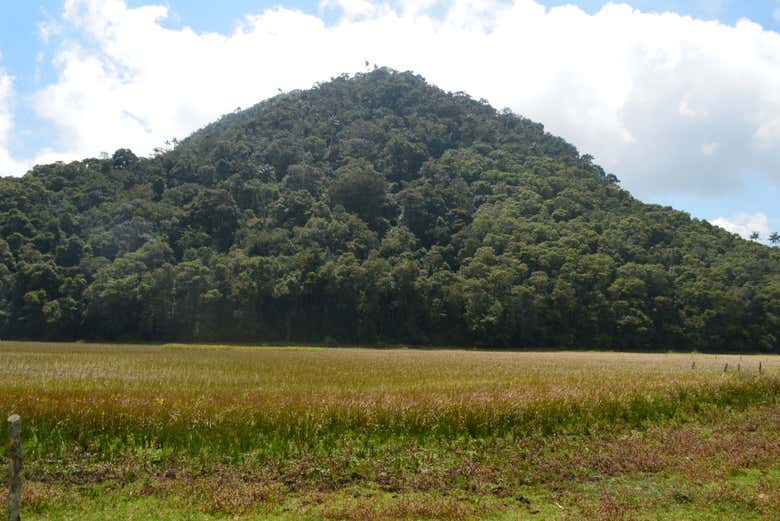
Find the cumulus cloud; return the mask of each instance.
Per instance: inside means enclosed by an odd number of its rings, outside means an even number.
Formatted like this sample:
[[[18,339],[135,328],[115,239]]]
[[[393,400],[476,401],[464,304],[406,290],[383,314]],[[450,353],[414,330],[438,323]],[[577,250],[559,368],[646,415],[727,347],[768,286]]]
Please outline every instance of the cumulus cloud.
[[[712,221],[712,224],[723,228],[744,238],[748,239],[754,233],[759,233],[760,241],[766,241],[771,231],[769,225],[769,220],[766,214],[762,213],[748,214],[750,213],[740,213],[731,217],[721,217]]]
[[[0,68],[0,147],[5,146],[13,124],[13,119],[11,109],[11,99],[13,84],[13,78]]]
[[[28,165],[13,158],[9,150],[11,135],[13,129],[14,121],[12,107],[12,99],[14,94],[13,85],[15,79],[2,69],[0,69],[0,176],[16,174],[22,172]]]
[[[678,192],[708,196],[741,189],[750,174],[765,175],[780,183],[780,35],[744,20],[733,26],[697,20],[672,13],[650,14],[613,3],[591,15],[572,5],[548,9],[533,0],[491,0],[413,1],[322,0],[320,16],[280,7],[246,17],[232,34],[197,33],[188,28],[174,29],[163,27],[169,11],[162,5],[129,8],[123,0],[66,0],[62,20],[68,31],[46,33],[59,46],[54,62],[58,78],[34,95],[38,115],[56,126],[60,140],[45,157],[94,155],[126,146],[145,154],[171,137],[182,137],[237,106],[249,106],[284,89],[303,88],[341,73],[363,70],[365,61],[418,72],[442,88],[471,94],[544,123],[549,131],[567,138],[624,181],[624,185],[642,197]],[[324,22],[325,11],[336,14],[336,23]]]
[[[340,9],[344,15],[350,18],[354,18],[362,16],[366,16],[376,12],[378,7],[369,0],[322,0],[319,4],[320,9]]]

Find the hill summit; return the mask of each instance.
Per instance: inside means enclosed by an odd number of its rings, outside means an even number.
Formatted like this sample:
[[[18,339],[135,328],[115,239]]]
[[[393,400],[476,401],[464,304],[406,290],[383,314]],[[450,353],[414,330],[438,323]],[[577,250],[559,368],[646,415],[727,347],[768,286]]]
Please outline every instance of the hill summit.
[[[123,148],[106,158],[34,167],[25,177],[0,179],[0,336],[7,338],[359,343],[394,343],[534,347],[590,347],[780,352],[780,251],[749,242],[671,208],[640,203],[619,186],[619,181],[563,140],[545,132],[543,126],[460,93],[446,93],[413,74],[380,69],[369,73],[340,77],[309,90],[285,93],[247,110],[227,115],[164,152],[143,159]]]

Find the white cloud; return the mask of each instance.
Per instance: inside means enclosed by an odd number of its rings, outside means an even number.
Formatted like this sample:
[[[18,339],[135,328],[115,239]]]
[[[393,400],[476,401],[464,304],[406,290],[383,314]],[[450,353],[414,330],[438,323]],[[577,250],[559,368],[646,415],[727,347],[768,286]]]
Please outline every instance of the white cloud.
[[[710,156],[714,155],[717,151],[719,147],[719,143],[715,142],[710,143],[702,144],[701,148],[702,154],[706,156]]]
[[[9,150],[11,135],[14,125],[13,111],[12,108],[14,92],[13,86],[14,78],[0,68],[0,176],[14,175],[23,172],[28,165],[13,158]]]
[[[13,89],[13,78],[0,68],[0,147],[5,146],[13,125],[13,119],[11,109],[11,100]]]
[[[398,0],[382,4],[365,0],[323,0],[321,7],[341,14],[338,23],[327,25],[321,17],[287,9],[273,9],[247,17],[235,33],[224,35],[163,27],[167,9],[159,4],[129,9],[122,0],[66,0],[62,23],[70,29],[49,35],[58,45],[54,63],[59,77],[34,95],[37,113],[57,127],[60,139],[45,157],[94,155],[126,146],[145,154],[171,137],[182,137],[239,105],[246,107],[283,89],[303,88],[341,73],[363,70],[365,61],[417,72],[447,90],[464,91],[544,123],[549,131],[567,138],[624,181],[623,185],[643,197],[676,192],[705,195],[739,191],[750,172],[780,182],[780,35],[745,20],[731,26],[671,14],[645,14],[626,5],[609,4],[593,16],[571,5],[548,9],[532,0],[454,0],[450,2]],[[427,13],[441,2],[445,17],[435,19]],[[82,34],[80,42],[62,35]]]
[[[399,4],[403,13],[408,14],[418,14],[426,12],[433,8],[435,6],[442,3],[443,0],[399,0]]]
[[[340,9],[348,18],[355,18],[369,15],[377,11],[377,6],[369,0],[322,0],[319,4],[320,9]]]
[[[48,42],[53,37],[61,35],[62,31],[61,25],[57,22],[51,19],[46,19],[38,24],[38,33],[41,39],[44,43]]]
[[[761,241],[766,241],[770,233],[769,220],[766,214],[762,213],[749,214],[743,212],[731,217],[720,217],[711,222],[712,224],[723,228],[732,233],[737,234],[746,239],[750,238],[752,233],[758,232]]]

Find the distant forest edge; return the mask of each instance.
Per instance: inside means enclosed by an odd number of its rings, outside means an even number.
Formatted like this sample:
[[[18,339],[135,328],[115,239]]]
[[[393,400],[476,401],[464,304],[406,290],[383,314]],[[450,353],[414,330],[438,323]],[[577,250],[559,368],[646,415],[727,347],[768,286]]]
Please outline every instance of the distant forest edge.
[[[167,150],[141,159],[125,148],[106,158],[37,166],[21,178],[0,178],[0,338],[393,344],[689,350],[780,353],[780,249],[749,242],[680,211],[640,202],[618,186],[619,182],[564,140],[546,133],[542,125],[458,93],[446,93],[413,74],[381,69],[351,77],[343,76],[309,90],[287,93],[224,117]]]

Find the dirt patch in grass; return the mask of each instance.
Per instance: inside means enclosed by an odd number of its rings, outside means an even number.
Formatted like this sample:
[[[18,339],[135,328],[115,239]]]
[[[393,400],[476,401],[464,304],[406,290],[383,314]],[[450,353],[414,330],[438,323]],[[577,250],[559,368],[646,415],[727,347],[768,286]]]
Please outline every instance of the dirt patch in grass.
[[[276,505],[285,505],[292,511],[330,520],[470,519],[513,508],[533,513],[535,506],[525,495],[529,488],[547,493],[549,504],[561,506],[561,514],[581,513],[581,519],[641,519],[649,509],[667,504],[696,507],[718,502],[737,512],[751,512],[769,519],[780,516],[780,497],[777,476],[751,478],[749,487],[739,487],[739,473],[775,468],[780,460],[780,406],[754,408],[742,413],[719,411],[694,423],[625,431],[603,431],[588,435],[463,442],[440,447],[399,444],[384,448],[367,458],[346,450],[320,458],[247,464],[209,463],[183,459],[161,462],[132,458],[112,462],[110,470],[102,463],[40,462],[29,471],[30,493],[44,503],[57,500],[57,494],[71,487],[115,486],[138,498],[176,498],[183,510],[215,515],[272,514]],[[658,490],[640,484],[663,480],[667,476],[678,476],[679,484],[665,484]],[[627,478],[632,486],[614,485]]]

